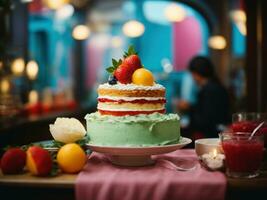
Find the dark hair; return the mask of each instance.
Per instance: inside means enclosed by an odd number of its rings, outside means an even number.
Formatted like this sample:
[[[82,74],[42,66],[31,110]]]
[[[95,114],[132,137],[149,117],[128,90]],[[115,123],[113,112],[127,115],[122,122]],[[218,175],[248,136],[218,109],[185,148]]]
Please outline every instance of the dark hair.
[[[196,56],[190,61],[189,66],[189,71],[196,73],[202,76],[203,77],[211,79],[216,79],[216,76],[214,71],[214,67],[211,61],[207,57],[201,56]]]

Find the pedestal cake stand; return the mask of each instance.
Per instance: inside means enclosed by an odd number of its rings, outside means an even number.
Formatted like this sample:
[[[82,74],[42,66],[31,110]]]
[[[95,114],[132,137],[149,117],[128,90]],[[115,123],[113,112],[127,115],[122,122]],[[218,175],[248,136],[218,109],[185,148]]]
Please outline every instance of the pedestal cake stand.
[[[168,153],[178,150],[191,143],[193,141],[190,139],[185,137],[181,137],[179,143],[175,144],[160,146],[138,147],[126,147],[104,146],[96,145],[94,144],[89,142],[86,146],[88,148],[93,151],[105,154],[107,155],[112,163],[116,165],[125,166],[145,166],[154,164],[154,162],[151,157],[153,155]]]

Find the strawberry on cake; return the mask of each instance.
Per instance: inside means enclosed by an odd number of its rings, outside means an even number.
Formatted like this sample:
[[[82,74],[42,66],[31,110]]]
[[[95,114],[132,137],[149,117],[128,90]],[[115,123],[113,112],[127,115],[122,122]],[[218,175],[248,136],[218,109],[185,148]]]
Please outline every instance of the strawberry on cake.
[[[179,116],[176,114],[165,114],[165,88],[161,85],[154,82],[153,74],[142,66],[140,59],[132,46],[128,50],[124,55],[124,59],[116,60],[112,60],[113,66],[106,68],[110,75],[108,82],[99,86],[98,91],[98,104],[97,106],[98,112],[89,114],[85,117],[87,121],[87,131],[90,137],[90,142],[94,144],[108,146],[140,146],[163,145],[177,143],[180,137],[180,131]]]

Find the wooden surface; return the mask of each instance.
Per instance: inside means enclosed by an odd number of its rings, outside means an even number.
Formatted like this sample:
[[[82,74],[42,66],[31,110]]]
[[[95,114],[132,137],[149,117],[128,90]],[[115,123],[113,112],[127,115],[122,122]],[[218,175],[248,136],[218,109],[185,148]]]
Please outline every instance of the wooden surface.
[[[52,177],[41,177],[33,176],[28,173],[25,173],[17,175],[3,175],[1,171],[0,174],[0,187],[1,185],[8,186],[17,186],[44,187],[48,187],[67,188],[73,188],[77,175],[73,174],[60,174],[56,176]]]
[[[21,200],[25,199],[30,200],[75,200],[75,194],[74,185],[77,175],[69,174],[61,174],[54,177],[39,177],[33,176],[28,173],[17,175],[3,175],[0,170],[0,199],[4,198],[2,199],[16,200],[20,199]]]

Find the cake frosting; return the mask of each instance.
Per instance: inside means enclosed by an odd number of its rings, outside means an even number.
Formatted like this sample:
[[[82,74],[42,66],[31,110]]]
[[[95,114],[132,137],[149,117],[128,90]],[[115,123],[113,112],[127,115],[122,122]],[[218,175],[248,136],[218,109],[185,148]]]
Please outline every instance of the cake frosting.
[[[178,114],[166,114],[165,106],[166,102],[165,95],[165,87],[159,84],[155,83],[152,73],[143,67],[139,58],[130,47],[125,55],[123,60],[112,60],[113,66],[108,67],[107,70],[111,74],[108,83],[100,84],[97,91],[98,95],[97,112],[86,115],[87,131],[90,138],[90,143],[97,145],[108,146],[129,146],[133,147],[148,146],[156,146],[177,143],[180,138],[180,120]]]
[[[155,113],[148,115],[123,116],[117,117],[106,115],[102,115],[98,112],[86,115],[85,119],[87,120],[87,127],[88,133],[90,137],[91,143],[96,145],[109,146],[127,146],[131,147],[136,146],[158,146],[177,143],[179,140],[180,128],[178,123],[179,119],[178,115],[174,114],[165,114]]]
[[[133,84],[132,83],[130,84],[123,84],[119,83],[114,85],[111,85],[107,83],[104,83],[99,85],[99,89],[108,89],[125,90],[165,90],[164,86],[163,86],[159,84],[155,84],[151,86],[145,86]]]

